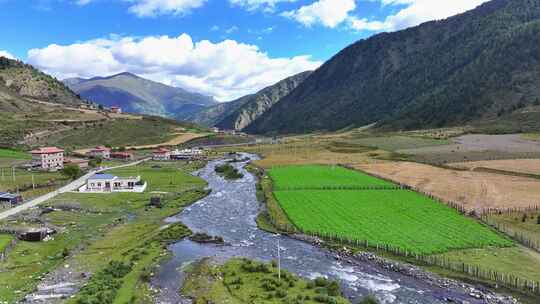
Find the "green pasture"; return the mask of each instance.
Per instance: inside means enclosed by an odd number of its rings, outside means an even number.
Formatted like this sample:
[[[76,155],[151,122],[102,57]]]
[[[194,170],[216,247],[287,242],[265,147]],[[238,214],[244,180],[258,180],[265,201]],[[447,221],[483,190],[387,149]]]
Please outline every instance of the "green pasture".
[[[328,188],[351,187],[394,187],[395,185],[391,183],[371,176],[357,171],[351,170],[338,166],[307,165],[305,166],[290,166],[273,168],[268,172],[273,182],[273,188],[276,190],[299,189],[317,189]]]
[[[368,241],[370,246],[388,246],[419,254],[428,254],[444,252],[455,249],[474,248],[480,248],[488,246],[512,246],[511,242],[474,220],[461,215],[456,211],[412,191],[394,190],[337,191],[332,190],[305,190],[300,191],[275,191],[274,195],[294,225],[306,233],[342,238],[355,241]]]

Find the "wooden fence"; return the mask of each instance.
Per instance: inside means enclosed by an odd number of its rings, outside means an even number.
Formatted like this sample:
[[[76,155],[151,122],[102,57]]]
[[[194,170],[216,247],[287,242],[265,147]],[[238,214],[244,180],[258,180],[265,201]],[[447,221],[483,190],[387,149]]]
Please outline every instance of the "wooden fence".
[[[299,231],[302,233],[311,236],[353,246],[386,251],[394,255],[413,259],[419,262],[427,265],[434,266],[453,271],[466,274],[471,277],[482,280],[487,280],[509,288],[519,290],[538,295],[540,295],[540,282],[526,279],[510,274],[479,266],[450,260],[449,258],[435,255],[429,255],[419,254],[403,248],[386,244],[371,243],[367,240],[353,240],[336,235],[322,233],[318,233]]]

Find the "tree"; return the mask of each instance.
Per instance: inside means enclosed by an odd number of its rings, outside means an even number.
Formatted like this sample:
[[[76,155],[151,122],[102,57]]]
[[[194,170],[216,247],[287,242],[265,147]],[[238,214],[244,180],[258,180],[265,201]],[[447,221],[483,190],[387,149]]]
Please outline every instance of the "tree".
[[[540,226],[540,215],[538,215],[537,220],[537,224],[539,224]]]
[[[358,303],[361,304],[379,304],[378,300],[374,297],[372,296],[368,296],[364,298]]]
[[[527,215],[525,214],[523,214],[522,218],[522,222],[526,222],[527,220]]]
[[[93,168],[100,166],[102,163],[102,158],[100,157],[96,157],[94,158],[89,161],[89,166]]]
[[[73,164],[69,164],[62,169],[62,174],[66,176],[71,179],[75,179],[79,177],[81,174],[81,170],[79,166]]]

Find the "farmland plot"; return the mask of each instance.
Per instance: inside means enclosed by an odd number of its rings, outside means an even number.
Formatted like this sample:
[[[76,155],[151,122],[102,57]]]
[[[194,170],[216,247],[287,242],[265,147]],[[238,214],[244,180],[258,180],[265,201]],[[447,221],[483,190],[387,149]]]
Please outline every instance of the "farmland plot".
[[[312,165],[310,166],[298,166],[278,167],[270,170],[270,176],[272,179],[275,190],[308,189],[341,188],[356,188],[369,187],[392,188],[398,187],[394,184],[360,172],[351,170],[337,166],[332,166]]]
[[[490,246],[510,246],[512,243],[474,220],[460,215],[457,211],[414,192],[402,190],[372,190],[358,191],[336,190],[303,190],[299,191],[275,191],[274,195],[294,225],[305,233],[342,238],[353,241],[368,242],[370,246],[389,246],[417,254],[428,254],[445,252],[452,249],[479,248]]]

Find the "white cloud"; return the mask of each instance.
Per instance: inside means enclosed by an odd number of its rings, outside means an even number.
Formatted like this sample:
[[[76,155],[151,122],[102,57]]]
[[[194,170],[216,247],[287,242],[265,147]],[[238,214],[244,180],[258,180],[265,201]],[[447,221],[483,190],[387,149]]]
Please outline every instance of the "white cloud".
[[[239,30],[239,28],[237,26],[233,26],[225,30],[226,35],[227,34],[231,34]]]
[[[356,8],[355,0],[319,0],[309,5],[303,6],[296,10],[289,11],[282,13],[282,16],[296,20],[306,26],[311,26],[318,23],[330,28],[334,28],[349,18],[349,13]]]
[[[183,34],[177,37],[153,36],[141,38],[111,36],[110,38],[99,39],[63,46],[54,44],[40,49],[33,49],[28,52],[28,62],[58,78],[103,76],[128,71],[153,80],[214,96],[221,101],[229,100],[255,92],[282,79],[300,72],[317,68],[322,62],[312,60],[309,56],[299,56],[288,58],[272,58],[254,45],[246,44],[231,40],[226,40],[216,43],[205,40],[194,43],[189,35]]]
[[[359,19],[355,17],[349,17],[351,27],[357,30],[380,31],[393,31],[417,25],[430,20],[440,20],[472,9],[490,0],[458,0],[444,1],[422,0],[379,0],[384,5],[405,5],[407,6],[395,14],[387,17],[383,20],[377,20]]]
[[[229,0],[229,3],[235,6],[239,6],[251,11],[259,9],[263,9],[265,11],[270,12],[274,11],[276,5],[281,2],[286,2],[290,3],[298,1],[296,0]]]
[[[5,57],[9,59],[16,59],[15,56],[14,56],[10,53],[6,51],[0,50],[0,57]]]
[[[134,3],[129,9],[129,11],[140,17],[153,17],[159,15],[171,14],[176,15],[184,15],[188,13],[193,9],[201,7],[207,0],[125,0]]]

